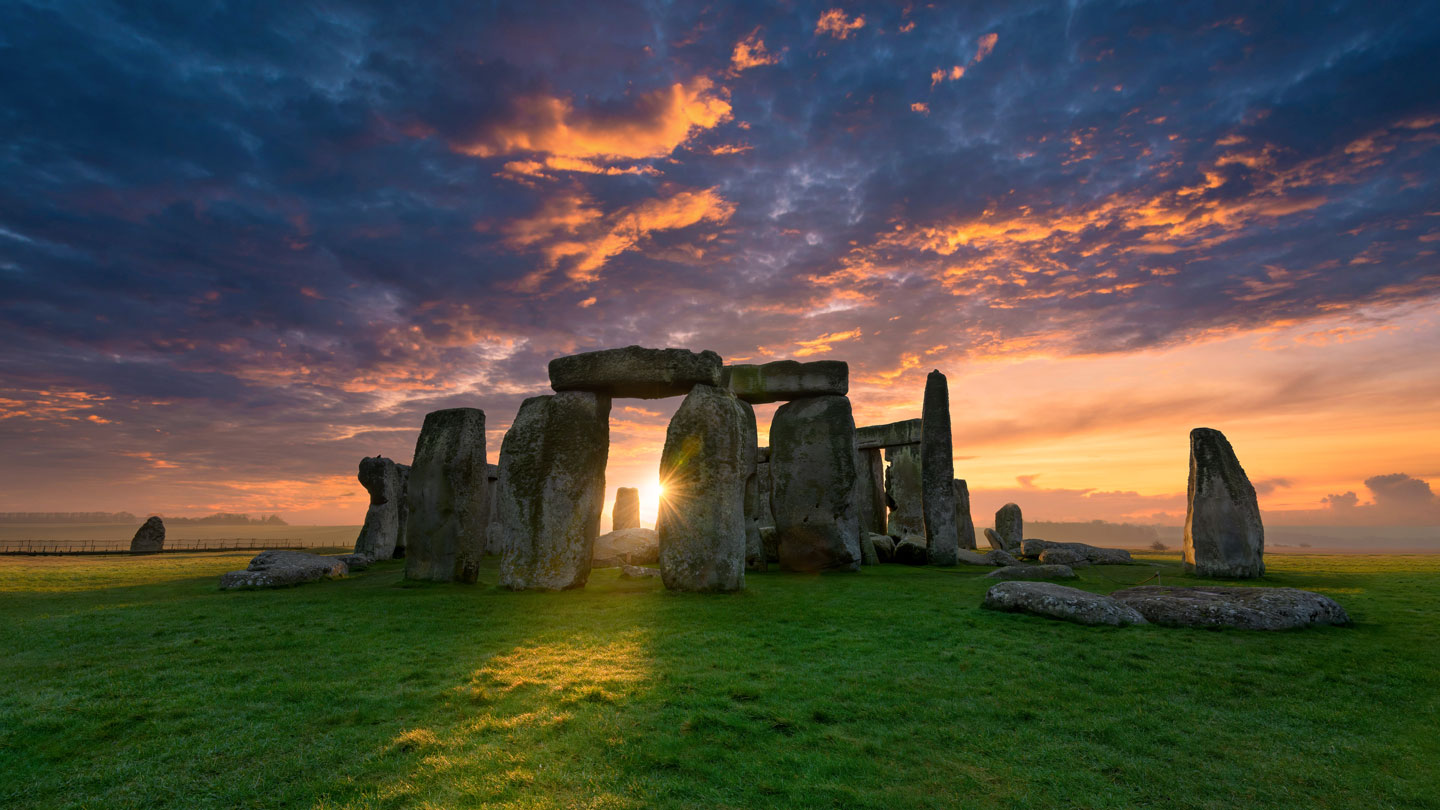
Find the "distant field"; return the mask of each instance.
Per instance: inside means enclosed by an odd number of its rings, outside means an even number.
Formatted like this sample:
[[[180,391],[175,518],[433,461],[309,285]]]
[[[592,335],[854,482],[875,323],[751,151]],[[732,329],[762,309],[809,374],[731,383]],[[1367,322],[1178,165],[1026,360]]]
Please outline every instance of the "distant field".
[[[343,580],[272,592],[220,593],[218,575],[246,564],[250,554],[177,554],[138,558],[0,558],[0,806],[7,808],[742,808],[1433,808],[1440,805],[1440,556],[1272,557],[1266,584],[1318,589],[1345,604],[1357,626],[1282,633],[1086,627],[979,609],[987,582],[979,571],[877,566],[849,576],[751,575],[746,592],[725,597],[666,593],[656,580],[622,581],[613,569],[597,571],[585,590],[554,594],[502,592],[492,558],[476,586],[404,584],[396,561]],[[1160,573],[1165,584],[1186,583],[1175,555],[1155,555],[1152,566],[1084,568],[1079,587],[1106,592]]]
[[[267,542],[291,541],[287,545],[314,547],[353,547],[360,526],[182,525],[167,526],[167,542],[255,539],[262,545]],[[68,524],[39,523],[35,524],[0,524],[0,550],[25,541],[77,546],[94,542],[97,547],[104,543],[118,549],[126,549],[140,524]]]

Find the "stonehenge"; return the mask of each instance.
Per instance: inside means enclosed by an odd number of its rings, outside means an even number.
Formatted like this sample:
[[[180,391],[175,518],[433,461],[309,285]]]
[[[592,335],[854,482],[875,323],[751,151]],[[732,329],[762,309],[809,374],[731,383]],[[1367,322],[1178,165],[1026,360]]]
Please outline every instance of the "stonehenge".
[[[617,490],[612,510],[612,531],[618,531],[640,527],[638,488],[620,486]]]
[[[885,447],[886,469],[885,473],[886,499],[889,514],[887,520],[887,533],[893,536],[904,536],[914,534],[924,535],[924,523],[922,503],[922,483],[921,460],[918,444]]]
[[[957,537],[958,549],[974,551],[977,547],[975,528],[971,513],[968,485],[965,479],[954,479],[953,488],[955,499],[955,519],[957,530]]]
[[[550,360],[548,371],[552,389],[557,392],[572,391],[586,391],[605,395],[611,398],[655,399],[687,395],[694,385],[701,384],[718,387],[722,385],[723,365],[720,356],[712,351],[693,352],[681,349],[652,349],[636,346],[588,352]]]
[[[1186,570],[1200,576],[1232,578],[1256,578],[1264,575],[1264,532],[1255,491],[1228,440],[1220,431],[1204,427],[1191,430],[1187,509],[1184,533],[1183,557]]]
[[[405,498],[408,512],[405,545],[405,578],[414,580],[475,582],[489,514],[484,411],[472,408],[454,408],[428,413],[418,437]]]
[[[133,554],[141,554],[158,553],[163,551],[165,536],[165,529],[162,519],[158,516],[150,516],[136,532],[131,541],[129,550]]]
[[[844,396],[848,394],[848,364],[842,361],[819,361],[804,363],[788,360],[758,365],[726,365],[723,372],[723,385],[743,401],[752,404],[765,404],[814,396],[835,395]]]
[[[397,548],[403,549],[402,534],[406,523],[407,511],[405,500],[409,468],[382,456],[362,458],[358,468],[357,479],[370,495],[370,502],[361,531],[354,545],[354,553],[364,555],[373,560],[382,560],[395,558]]]
[[[995,519],[994,538],[988,529],[985,536],[992,541],[992,546],[1015,553],[1021,549],[1024,541],[1023,532],[1023,519],[1020,507],[1013,503],[1007,503],[996,512]],[[993,546],[996,538],[1001,542],[1001,546]]]
[[[921,490],[922,510],[927,540],[927,559],[931,565],[956,565],[958,545],[955,508],[953,455],[947,380],[937,369],[928,374],[923,400],[920,449],[922,482]]]
[[[853,498],[858,455],[855,446],[855,428],[848,398],[834,394],[788,401],[775,412],[770,431],[770,473],[772,481],[771,501],[779,540],[779,562],[782,569],[794,571],[858,571],[861,561],[858,517]]]

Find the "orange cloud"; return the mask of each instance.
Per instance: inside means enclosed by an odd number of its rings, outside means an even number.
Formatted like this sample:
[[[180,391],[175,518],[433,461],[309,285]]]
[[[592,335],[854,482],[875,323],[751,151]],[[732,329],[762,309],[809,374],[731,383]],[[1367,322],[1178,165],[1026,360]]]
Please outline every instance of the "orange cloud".
[[[834,8],[823,13],[819,19],[815,31],[815,35],[828,34],[837,39],[847,39],[850,34],[864,27],[865,20],[863,15],[858,15],[850,20],[842,9]]]
[[[965,67],[957,65],[951,67],[948,71],[943,68],[937,68],[930,74],[932,88],[944,81],[952,81],[957,80],[963,77],[965,72]]]
[[[998,40],[998,33],[988,33],[980,37],[976,54],[972,60],[971,64],[977,64],[993,52]]]
[[[861,330],[856,329],[837,333],[826,333],[814,339],[796,341],[797,349],[790,353],[795,356],[802,357],[825,353],[832,350],[832,344],[856,339],[862,336]],[[762,353],[771,354],[762,348]]]
[[[928,104],[924,102],[915,102],[910,105],[910,109],[914,112],[924,114],[928,114],[930,111]]]
[[[528,152],[534,152],[569,161],[568,170],[582,170],[585,164],[666,157],[698,131],[712,128],[731,118],[731,108],[724,88],[717,88],[709,77],[699,76],[686,83],[677,83],[641,96],[631,111],[618,115],[577,110],[570,99],[543,96],[519,100],[514,119],[494,126],[466,143],[451,144],[456,150],[479,158]]]
[[[780,55],[772,53],[767,50],[763,40],[759,36],[760,28],[756,27],[748,36],[736,43],[732,55],[732,70],[739,71],[750,68],[774,64],[780,62]]]

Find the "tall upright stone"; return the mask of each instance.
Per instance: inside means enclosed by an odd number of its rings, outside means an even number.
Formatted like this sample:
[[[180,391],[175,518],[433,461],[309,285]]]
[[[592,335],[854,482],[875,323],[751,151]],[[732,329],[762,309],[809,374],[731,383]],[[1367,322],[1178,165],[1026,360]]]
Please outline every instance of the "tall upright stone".
[[[415,580],[473,582],[477,579],[489,509],[484,412],[473,408],[453,408],[427,414],[418,439],[408,482],[407,503],[409,512],[405,556],[405,578]]]
[[[885,478],[885,491],[888,510],[887,534],[893,536],[924,535],[924,522],[922,506],[921,461],[918,445],[903,445],[884,449],[887,466]]]
[[[778,547],[774,541],[775,535],[774,529],[775,521],[771,506],[772,488],[769,459],[769,447],[763,447],[757,453],[757,459],[755,479],[755,497],[750,512],[750,522],[756,529],[760,539],[762,557],[755,561],[754,567],[764,570],[770,562],[778,562],[777,551]],[[767,532],[772,542],[766,543]]]
[[[150,516],[131,539],[130,553],[158,553],[163,551],[165,536],[165,528],[162,519],[158,516]]]
[[[580,390],[526,398],[503,440],[500,458],[499,524],[504,535],[499,584],[513,590],[560,590],[583,587],[589,576],[605,493],[604,473],[608,456],[610,397]]]
[[[958,543],[955,519],[954,473],[953,454],[947,380],[939,370],[933,370],[927,377],[922,408],[921,466],[922,470],[922,504],[927,542],[927,562],[932,565],[954,565],[958,563]]]
[[[760,532],[761,525],[758,520],[760,494],[759,485],[759,466],[758,428],[752,404],[736,396],[745,415],[746,425],[748,470],[744,486],[744,505],[746,537],[745,562],[747,569],[763,571],[767,569],[767,560]]]
[[[1184,540],[1184,562],[1186,570],[1201,576],[1239,578],[1252,578],[1264,575],[1264,533],[1255,490],[1238,460],[1230,443],[1220,431],[1208,428],[1197,428],[1191,431],[1187,509]]]
[[[1023,516],[1020,507],[1013,503],[1007,503],[996,512],[995,519],[995,532],[1004,546],[1001,550],[1020,549],[1024,538]]]
[[[746,482],[753,472],[756,442],[753,412],[728,390],[705,384],[694,385],[669,423],[660,466],[660,478],[664,488],[657,524],[662,579],[667,589],[704,592],[728,592],[743,589],[747,538]]]
[[[399,494],[398,525],[396,539],[396,544],[391,554],[391,559],[401,559],[405,557],[409,528],[409,499],[408,494],[411,465],[395,464],[399,485]]]
[[[884,466],[881,449],[875,448],[858,450],[858,456],[856,504],[858,511],[858,517],[862,533],[886,534],[888,521],[888,510],[885,497],[884,474]]]
[[[794,400],[780,407],[774,415],[770,433],[772,492],[772,504],[778,537],[780,567],[797,571],[859,570],[862,560],[857,513],[853,502],[858,456],[855,446],[855,428],[849,399],[845,396],[831,395]]]
[[[363,458],[358,465],[357,479],[369,495],[370,501],[362,527],[354,546],[354,553],[363,555],[373,560],[390,560],[399,542],[401,527],[401,516],[404,511],[402,476],[398,465],[388,458],[377,456]]]
[[[498,501],[500,489],[499,482],[499,464],[487,464],[487,484],[489,496],[489,514],[487,522],[484,554],[491,556],[500,556],[503,551],[503,538],[504,534],[499,525],[499,508]]]
[[[617,531],[636,528],[640,528],[639,497],[637,488],[629,487],[621,487],[617,489],[612,511],[612,531]]]
[[[957,532],[958,547],[962,549],[973,550],[977,549],[977,539],[970,507],[970,500],[967,481],[960,479],[955,479],[953,483],[955,498],[955,517]]]

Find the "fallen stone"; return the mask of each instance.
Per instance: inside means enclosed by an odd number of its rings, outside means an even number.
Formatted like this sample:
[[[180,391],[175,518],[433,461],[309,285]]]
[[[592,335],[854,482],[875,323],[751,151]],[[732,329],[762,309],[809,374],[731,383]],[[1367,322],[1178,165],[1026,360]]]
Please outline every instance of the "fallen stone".
[[[355,553],[349,553],[351,554],[331,555],[333,559],[338,560],[346,564],[348,573],[353,573],[365,570],[373,564],[374,560],[365,554]]]
[[[954,479],[953,484],[955,499],[955,516],[958,548],[973,550],[977,549],[977,541],[974,523],[971,515],[968,485],[965,479]]]
[[[1230,628],[1256,630],[1285,630],[1321,625],[1348,625],[1352,622],[1344,608],[1330,598],[1317,593],[1289,588],[1139,586],[1114,592],[1111,596],[1137,611],[1152,623],[1175,627]]]
[[[1069,579],[1076,578],[1074,571],[1068,565],[1031,565],[1024,564],[1001,567],[990,573],[986,577],[1005,580],[1036,580]]]
[[[884,452],[887,465],[885,477],[886,498],[888,511],[887,534],[902,537],[909,534],[924,534],[921,459],[919,444],[887,448]]]
[[[920,445],[922,477],[922,508],[928,545],[927,550],[929,564],[943,566],[956,565],[958,545],[954,488],[954,468],[947,380],[939,370],[932,370],[927,377],[922,406],[922,441]]]
[[[163,549],[165,538],[165,527],[162,520],[159,516],[150,516],[134,535],[131,542],[130,552],[134,554],[160,553]]]
[[[1219,430],[1197,427],[1190,433],[1190,461],[1183,557],[1186,571],[1207,577],[1253,578],[1264,575],[1264,532],[1255,491],[1229,442]]]
[[[284,550],[272,550],[262,552],[253,558],[246,569],[222,574],[220,586],[222,590],[286,587],[331,578],[342,578],[350,573],[347,564],[341,559],[304,552]]]
[[[662,578],[662,572],[656,568],[638,566],[626,564],[621,566],[621,578],[626,579],[655,578]]]
[[[357,479],[369,494],[370,500],[362,528],[354,546],[354,553],[374,559],[392,559],[400,541],[401,515],[404,510],[404,492],[400,466],[388,458],[378,456],[362,458],[358,467]]]
[[[605,494],[604,473],[608,456],[610,398],[579,390],[525,399],[501,444],[500,469],[499,523],[504,534],[499,584],[513,590],[561,590],[584,587],[590,572]]]
[[[1037,558],[1042,564],[1053,565],[1065,565],[1073,567],[1087,566],[1091,563],[1084,554],[1070,549],[1058,548],[1052,548],[1042,551]]]
[[[926,539],[923,535],[913,534],[903,536],[900,541],[895,547],[894,556],[894,561],[901,564],[917,566],[926,564],[927,560],[926,547]]]
[[[701,592],[727,592],[743,590],[747,541],[745,485],[752,468],[756,444],[753,413],[729,391],[715,386],[700,384],[693,387],[669,423],[660,464],[660,479],[665,485],[658,522],[660,567],[666,589]]]
[[[1015,581],[998,583],[988,590],[982,603],[983,608],[1001,611],[1025,613],[1090,625],[1126,626],[1147,624],[1145,617],[1130,607],[1110,597],[1052,583]]]
[[[895,547],[895,540],[888,535],[872,533],[870,536],[871,542],[876,551],[877,559],[879,563],[889,563],[894,561]]]
[[[858,521],[853,498],[858,456],[854,446],[855,433],[850,401],[845,396],[822,396],[791,401],[777,408],[770,428],[772,507],[779,537],[779,561],[782,568],[793,571],[857,571],[862,561]]]
[[[616,567],[624,564],[637,565],[653,565],[659,562],[659,543],[658,534],[655,530],[639,527],[614,531],[598,536],[593,546],[592,568]]]
[[[714,351],[691,352],[683,349],[654,349],[637,346],[628,347],[582,353],[550,360],[548,370],[552,388],[556,391],[588,391],[614,398],[654,399],[686,395],[697,384],[721,386],[723,361]]]
[[[922,419],[912,419],[893,423],[861,427],[857,428],[857,449],[883,449],[908,445],[920,445],[922,436]]]
[[[1013,503],[1007,503],[998,510],[995,517],[995,532],[999,537],[1002,544],[1000,548],[1013,553],[1021,548],[1023,540],[1023,519],[1020,507]]]
[[[1020,565],[1019,561],[1006,552],[993,549],[987,552],[979,552],[961,548],[958,552],[958,561],[962,564],[999,567]]]
[[[1047,550],[1065,550],[1074,552],[1090,564],[1103,565],[1134,565],[1133,557],[1128,550],[1123,549],[1100,547],[1078,542],[1061,542],[1030,538],[1023,541],[1020,556],[1026,559],[1039,559]]]
[[[638,488],[620,487],[617,489],[612,511],[612,531],[640,528]]]
[[[419,435],[407,487],[408,520],[405,544],[405,578],[413,580],[475,582],[483,553],[489,510],[484,411],[472,408],[454,408],[428,413]]]
[[[1020,565],[1020,561],[1013,556],[1008,552],[997,549],[992,549],[985,553],[985,557],[989,560],[991,565],[1002,566]]]
[[[753,404],[763,404],[815,396],[834,395],[845,396],[848,392],[848,364],[843,361],[825,361],[803,362],[783,360],[759,365],[730,365],[724,367],[722,385],[734,393],[740,400]]]

